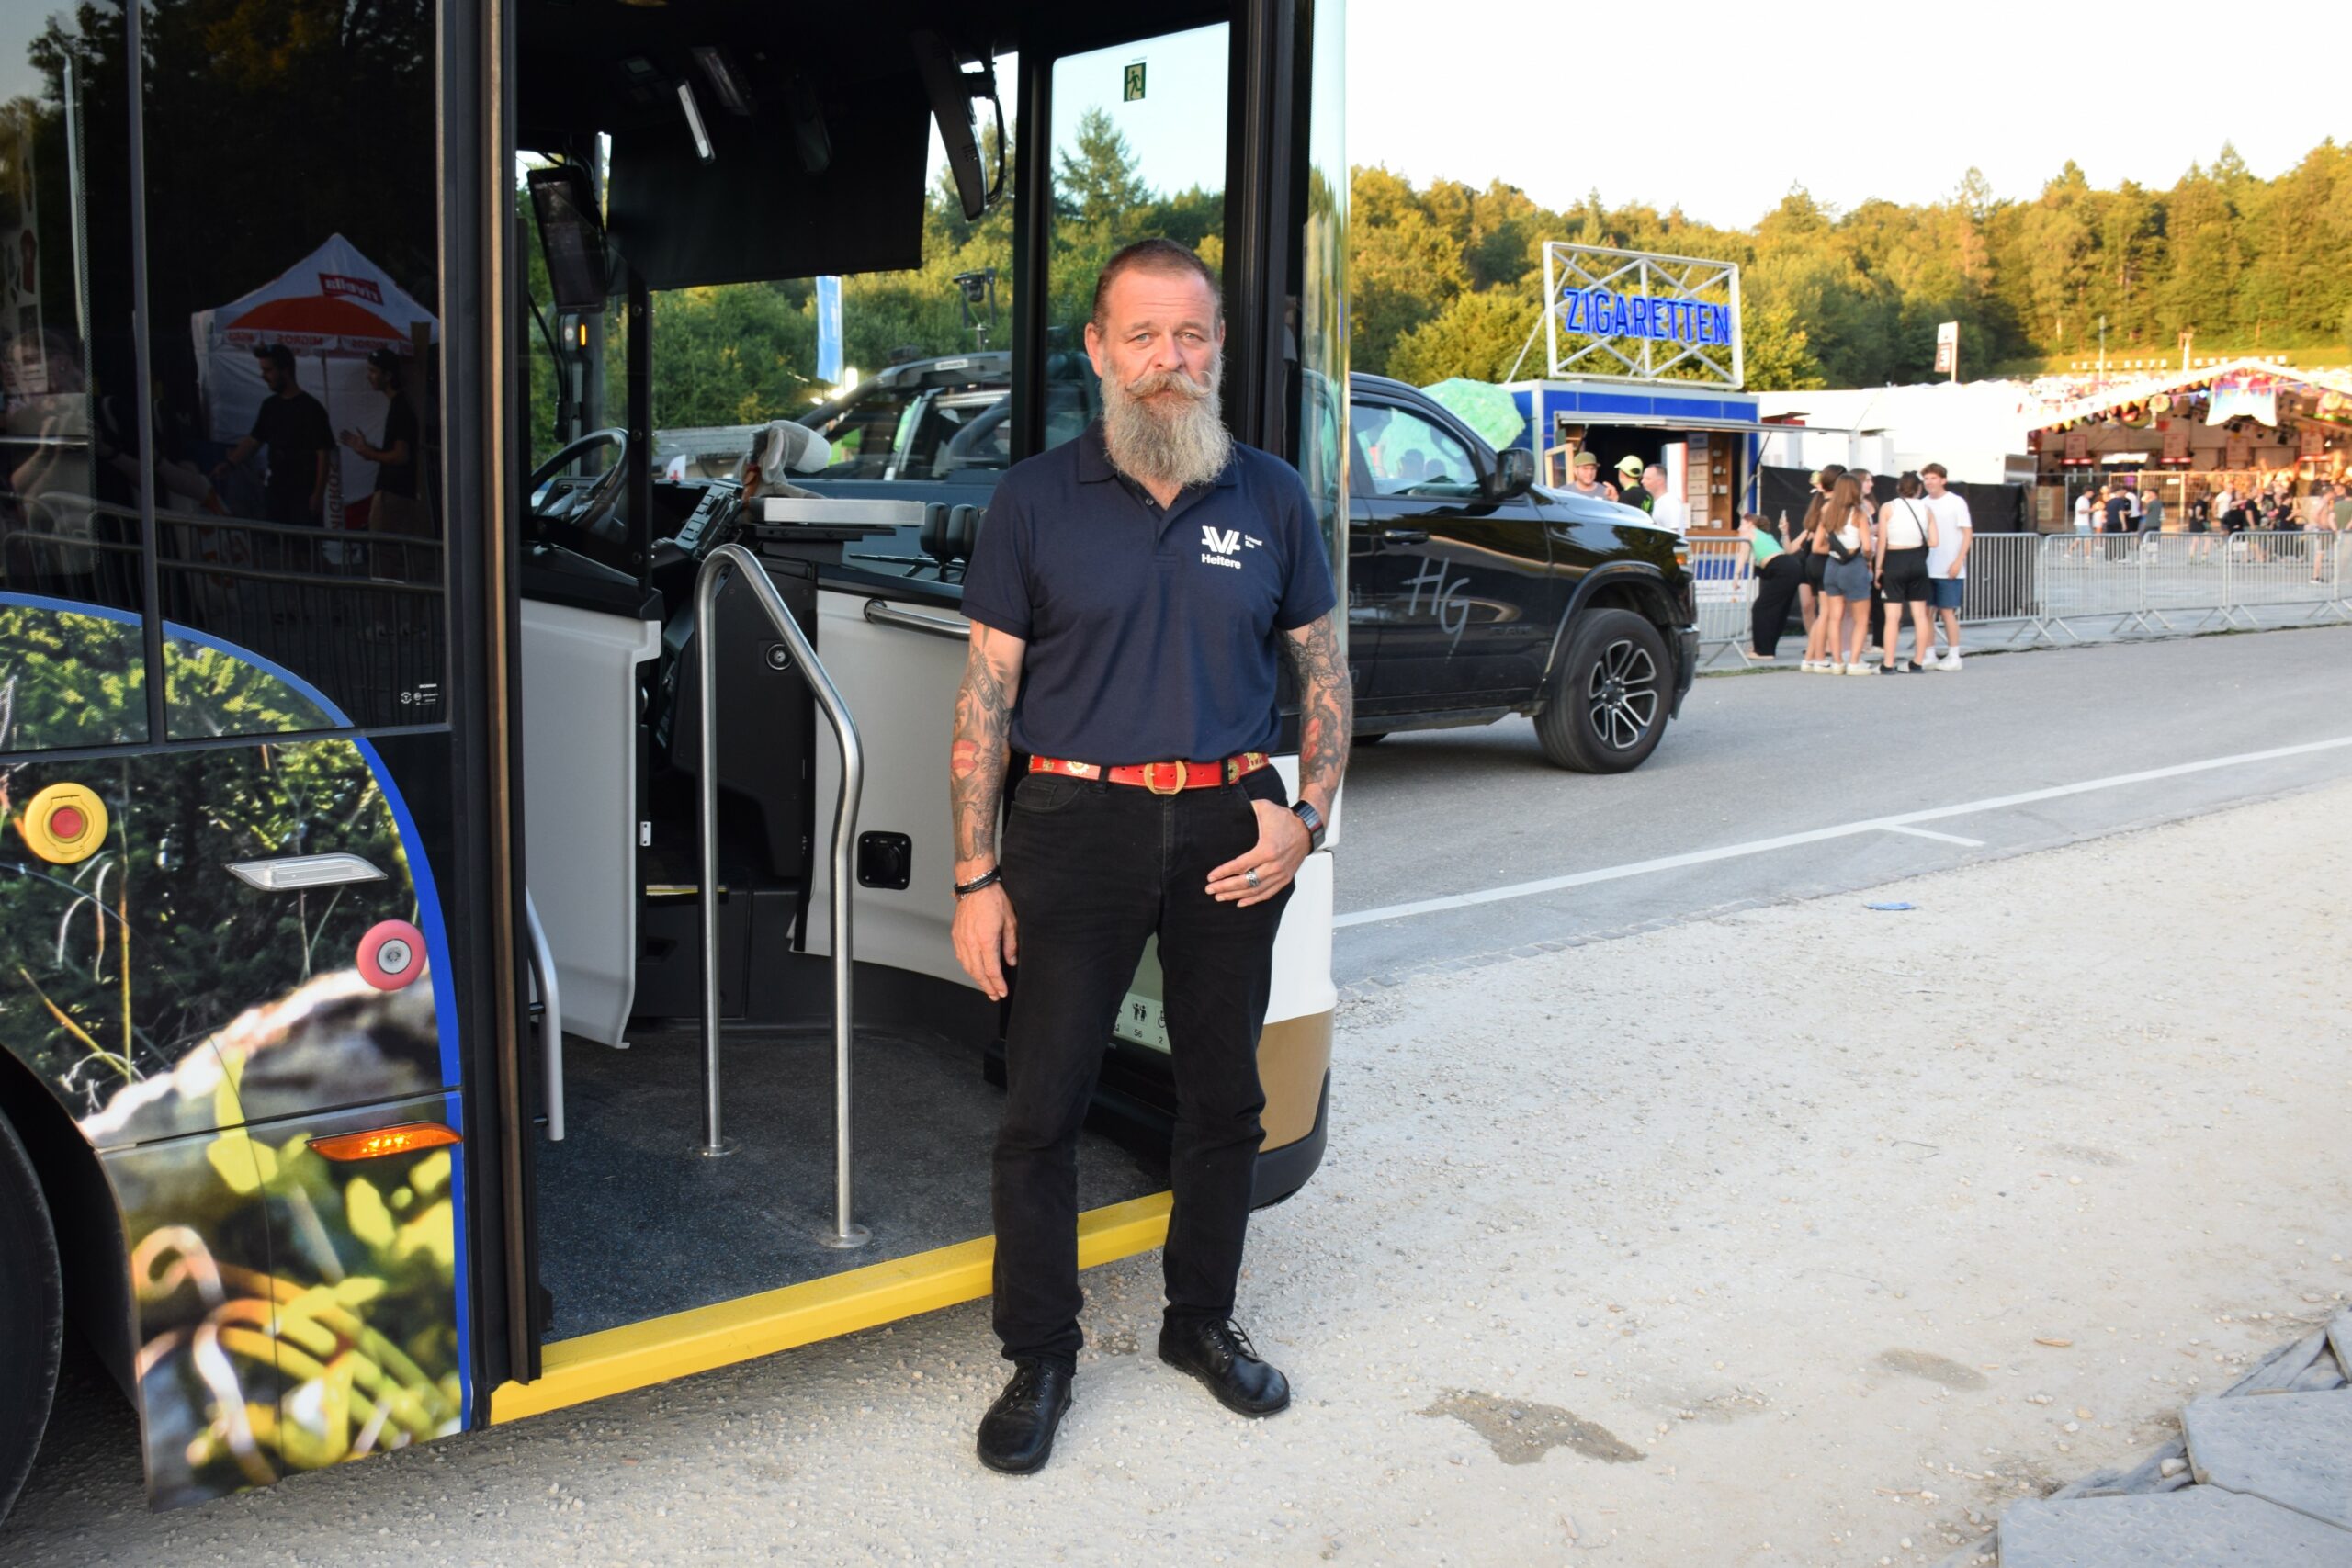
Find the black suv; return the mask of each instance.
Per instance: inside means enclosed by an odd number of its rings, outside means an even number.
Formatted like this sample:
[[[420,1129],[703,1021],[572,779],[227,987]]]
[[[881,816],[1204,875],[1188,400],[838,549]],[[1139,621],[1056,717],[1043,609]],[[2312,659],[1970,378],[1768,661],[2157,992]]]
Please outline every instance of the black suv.
[[[1349,622],[1359,742],[1375,742],[1395,730],[1456,727],[1529,714],[1548,760],[1578,772],[1622,772],[1638,766],[1655,748],[1695,676],[1698,645],[1691,581],[1679,537],[1634,508],[1534,487],[1529,451],[1497,452],[1450,411],[1403,381],[1361,374],[1351,377]],[[804,482],[823,492],[894,494],[985,506],[998,471],[1008,462],[1010,355],[990,352],[896,366],[802,418],[834,442],[837,462]],[[952,552],[909,535],[852,547],[851,559],[883,569],[953,571]],[[1049,435],[1075,434],[1093,408],[1080,381],[1054,381],[1048,409]]]
[[[1558,766],[1587,772],[1623,772],[1639,765],[1655,748],[1694,679],[1698,647],[1692,584],[1681,539],[1635,508],[1534,487],[1532,455],[1522,448],[1497,452],[1444,407],[1404,382],[1361,373],[1351,377],[1349,622],[1359,742],[1374,742],[1392,731],[1491,722],[1511,714],[1531,715],[1546,757]]]

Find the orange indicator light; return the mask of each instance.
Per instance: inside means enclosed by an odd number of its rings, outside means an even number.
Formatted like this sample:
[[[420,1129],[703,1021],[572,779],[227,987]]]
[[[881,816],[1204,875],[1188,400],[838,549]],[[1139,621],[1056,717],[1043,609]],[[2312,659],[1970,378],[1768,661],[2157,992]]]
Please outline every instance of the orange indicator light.
[[[309,1148],[326,1158],[345,1162],[368,1159],[459,1144],[462,1140],[458,1133],[445,1125],[433,1122],[420,1122],[311,1139]]]

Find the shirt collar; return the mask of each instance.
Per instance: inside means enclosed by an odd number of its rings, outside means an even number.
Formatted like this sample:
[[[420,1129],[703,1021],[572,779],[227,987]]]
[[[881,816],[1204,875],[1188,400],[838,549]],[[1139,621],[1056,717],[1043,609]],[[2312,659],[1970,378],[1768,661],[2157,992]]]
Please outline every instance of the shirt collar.
[[[1078,475],[1080,481],[1091,483],[1118,480],[1133,485],[1112,463],[1108,455],[1102,422],[1098,419],[1088,424],[1079,439]],[[1237,456],[1230,456],[1212,482],[1213,488],[1223,489],[1238,486],[1239,464]]]

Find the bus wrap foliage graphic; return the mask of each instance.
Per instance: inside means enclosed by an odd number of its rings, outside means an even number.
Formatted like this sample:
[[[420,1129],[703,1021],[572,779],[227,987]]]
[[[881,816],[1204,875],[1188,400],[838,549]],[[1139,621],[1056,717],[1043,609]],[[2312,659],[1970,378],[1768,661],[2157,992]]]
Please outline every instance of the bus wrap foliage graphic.
[[[233,1115],[238,1089],[276,1053],[373,1056],[387,1035],[429,1036],[433,1014],[427,987],[386,996],[345,974],[323,976],[285,1001],[255,1010],[154,1086],[111,1130],[146,1140],[105,1156],[126,1218],[140,1346],[136,1363],[151,1500],[159,1507],[197,1501],[458,1430],[465,1414],[455,1309],[457,1224],[450,1148],[342,1165],[323,1159],[308,1145],[324,1134],[446,1115],[440,1096],[371,1110],[172,1137],[180,1127]]]
[[[0,603],[0,750],[39,750],[109,745],[145,740],[147,728],[141,632],[137,623],[20,604]]]
[[[310,1150],[313,1136],[447,1117],[433,986],[379,991],[355,967],[359,939],[387,918],[422,922],[404,845],[379,782],[356,743],[331,739],[0,765],[0,1043],[53,1089],[99,1151],[125,1220],[151,1496],[159,1506],[188,1502],[456,1429],[465,1416],[456,1321],[458,1201],[447,1148],[338,1166]],[[0,607],[0,674],[8,750],[104,743],[145,714],[133,626],[38,606]],[[233,655],[166,642],[170,684],[229,733],[297,721],[313,710],[305,698]],[[107,835],[80,861],[59,864],[33,852],[25,805],[53,784],[79,784],[105,804]],[[326,852],[355,853],[385,874],[381,879],[306,891],[263,891],[228,872],[229,863]]]

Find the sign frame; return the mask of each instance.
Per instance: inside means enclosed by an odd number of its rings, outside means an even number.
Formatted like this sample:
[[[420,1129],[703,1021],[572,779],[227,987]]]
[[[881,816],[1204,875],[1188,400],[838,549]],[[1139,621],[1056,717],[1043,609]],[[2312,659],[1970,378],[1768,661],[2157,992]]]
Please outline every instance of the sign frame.
[[[1595,377],[1738,390],[1744,387],[1745,369],[1739,265],[1724,261],[1547,241],[1544,246],[1546,348],[1550,378]],[[1597,309],[1609,310],[1613,322],[1624,305],[1636,307],[1631,331],[1595,332],[1589,323]],[[1727,293],[1728,299],[1705,298],[1708,292]],[[1563,335],[1579,341],[1564,351]]]

